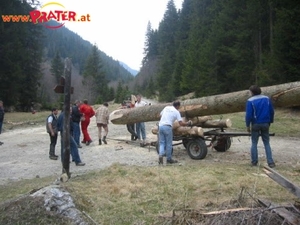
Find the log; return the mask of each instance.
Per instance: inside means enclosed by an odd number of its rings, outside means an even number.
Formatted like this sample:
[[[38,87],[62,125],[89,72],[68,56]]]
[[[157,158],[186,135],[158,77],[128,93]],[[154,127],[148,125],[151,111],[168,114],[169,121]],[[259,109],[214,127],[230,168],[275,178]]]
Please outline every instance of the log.
[[[209,120],[213,119],[212,118],[211,116],[205,116],[201,117],[195,117],[188,119],[184,117],[182,117],[183,121],[186,122],[189,120],[193,121],[192,122],[192,125],[195,126],[201,126],[201,125]],[[178,121],[176,120],[173,124],[173,129],[175,129],[179,127],[180,127],[180,125]]]
[[[189,118],[208,115],[217,115],[230,113],[241,112],[245,110],[246,101],[250,97],[249,90],[247,90],[229,93],[199,98],[198,98],[181,101],[181,106],[179,110],[182,116]],[[163,104],[156,104],[143,107],[113,111],[110,115],[110,121],[114,124],[124,124],[141,122],[156,121],[160,120],[160,113],[166,105],[172,105],[172,103],[165,103]],[[262,87],[262,94],[266,95],[270,97],[275,107],[285,107],[300,106],[300,81],[271,86],[266,87]]]
[[[212,120],[212,117],[210,116],[204,116],[202,117],[196,117],[189,119],[192,121],[192,125],[195,126],[205,128],[229,128],[232,126],[232,122],[230,119],[222,120]],[[176,120],[173,124],[173,129],[180,127],[180,125],[178,121]],[[187,121],[189,120],[184,117],[183,116],[183,121]]]
[[[198,136],[202,137],[204,136],[204,132],[202,128],[200,127],[195,126],[191,127],[186,127],[180,126],[174,129],[173,130],[173,135],[178,136],[183,136],[181,135],[190,136]],[[152,131],[153,134],[157,135],[158,133],[158,127],[157,125],[153,127],[151,131]]]
[[[268,167],[264,167],[264,172],[272,179],[283,187],[290,191],[293,194],[299,198],[300,198],[300,188],[294,184],[286,178],[274,170]]]
[[[264,206],[269,208],[271,210],[275,212],[282,217],[289,223],[293,225],[299,225],[300,223],[300,217],[296,214],[289,211],[287,209],[269,201],[264,200],[260,199],[258,199],[258,202]]]
[[[209,120],[201,124],[198,125],[202,127],[203,128],[230,128],[232,125],[232,121],[229,119],[225,119],[227,120],[215,120],[209,121]]]

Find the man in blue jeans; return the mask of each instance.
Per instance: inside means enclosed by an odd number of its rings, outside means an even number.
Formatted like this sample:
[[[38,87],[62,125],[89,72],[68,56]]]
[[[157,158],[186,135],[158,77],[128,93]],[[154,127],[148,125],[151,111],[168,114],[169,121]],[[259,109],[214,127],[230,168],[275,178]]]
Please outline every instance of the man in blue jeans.
[[[136,132],[138,139],[141,143],[141,144],[145,144],[146,140],[146,138],[145,123],[143,122],[139,122],[137,123],[136,124]],[[135,104],[135,107],[142,107],[148,105],[148,103],[147,103],[140,98],[142,98],[140,94],[136,96],[137,100]]]
[[[72,161],[74,161],[77,167],[78,166],[83,166],[86,164],[81,161],[79,153],[77,144],[74,139],[72,135],[71,136],[73,129],[73,124],[70,117],[70,153],[72,157]],[[58,131],[60,131],[61,137],[61,161],[63,162],[64,151],[63,134],[64,117],[65,115],[64,111],[62,111],[59,116],[58,119],[57,123]]]
[[[72,135],[76,143],[78,148],[82,148],[82,146],[80,144],[80,127],[81,117],[84,115],[80,112],[79,108],[80,110],[81,101],[77,100],[76,99],[74,106],[73,104],[71,116],[73,125],[73,130]]]
[[[272,157],[272,152],[269,141],[269,129],[270,125],[274,120],[274,109],[271,101],[269,97],[261,94],[261,88],[253,84],[249,89],[252,97],[247,100],[246,107],[246,113],[245,118],[247,130],[249,132],[251,132],[251,139],[252,143],[251,148],[251,166],[257,166],[258,162],[258,152],[257,147],[259,136],[261,135],[265,150],[268,165],[272,168],[276,166]]]
[[[179,122],[180,126],[187,126],[187,125],[191,126],[192,122],[191,121],[185,122],[183,121],[181,116],[178,110],[180,107],[180,103],[179,101],[175,101],[172,106],[166,106],[162,111],[160,114],[161,117],[159,123],[159,164],[163,164],[163,156],[167,155],[166,156],[167,160],[167,164],[179,163],[178,162],[178,161],[172,159],[172,151],[173,131],[173,124],[176,119]]]

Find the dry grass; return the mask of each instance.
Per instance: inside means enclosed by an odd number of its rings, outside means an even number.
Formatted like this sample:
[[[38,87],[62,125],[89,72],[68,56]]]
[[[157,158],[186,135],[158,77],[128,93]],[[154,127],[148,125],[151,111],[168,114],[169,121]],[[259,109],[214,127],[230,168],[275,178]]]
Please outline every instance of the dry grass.
[[[184,213],[184,221],[188,216],[195,221],[203,221],[199,224],[226,224],[224,223],[204,223],[208,221],[219,220],[210,216],[205,218],[200,215],[195,219],[195,212],[207,212],[222,209],[245,207],[257,208],[256,198],[267,199],[280,204],[287,204],[294,203],[296,198],[285,189],[280,186],[265,175],[262,167],[253,168],[243,163],[229,164],[219,162],[213,163],[204,160],[198,164],[191,166],[163,166],[147,167],[127,166],[115,164],[104,170],[90,172],[73,178],[63,185],[72,195],[78,208],[85,212],[99,224],[195,224],[197,223],[175,223],[174,218],[181,222]],[[0,205],[0,224],[14,224],[5,222],[11,221],[17,222],[16,215],[10,212],[15,208],[18,212],[19,224],[35,224],[30,222],[34,216],[34,221],[40,221],[39,224],[50,224],[48,220],[51,213],[47,215],[47,220],[42,219],[45,215],[35,207],[33,200],[26,198],[22,201],[13,202],[14,208],[6,204]],[[53,177],[43,179],[25,180],[0,187],[1,199],[5,200],[28,193],[34,189],[45,186],[55,179]],[[296,184],[300,182],[299,172],[289,167],[281,167],[280,173],[289,178]],[[252,218],[254,214],[260,215],[252,210],[250,214],[243,213],[242,219],[248,216]],[[25,207],[25,200],[30,203],[33,207]],[[29,219],[29,223],[24,223],[27,214]],[[173,211],[177,211],[176,217],[172,216]],[[55,222],[54,216],[52,224],[64,224]],[[193,212],[193,214],[187,214],[186,210]],[[252,224],[238,222],[233,224]],[[262,223],[276,225],[272,219],[273,223]],[[43,208],[41,203],[39,208]],[[234,221],[238,220],[235,216]]]
[[[279,186],[264,174],[261,168],[251,168],[247,165],[230,165],[219,163],[213,164],[204,161],[195,166],[179,166],[151,167],[145,168],[124,166],[116,164],[105,170],[100,171],[96,171],[85,176],[72,179],[66,186],[75,198],[78,206],[85,211],[100,224],[167,224],[171,217],[173,210],[193,209],[201,212],[205,212],[214,210],[241,207],[255,207],[258,205],[252,198],[265,198],[278,203],[292,203],[296,198],[285,189]],[[294,183],[300,183],[300,177],[293,177]],[[287,169],[286,173],[291,174],[296,172]],[[243,197],[240,196],[243,189]]]

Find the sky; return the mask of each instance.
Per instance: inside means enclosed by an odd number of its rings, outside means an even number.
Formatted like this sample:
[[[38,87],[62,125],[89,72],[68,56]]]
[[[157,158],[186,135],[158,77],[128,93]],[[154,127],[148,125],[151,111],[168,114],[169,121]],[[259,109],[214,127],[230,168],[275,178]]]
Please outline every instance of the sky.
[[[42,11],[53,10],[53,8],[60,10],[75,11],[77,15],[90,15],[90,22],[69,22],[65,23],[65,28],[66,27],[79,35],[85,40],[97,45],[98,49],[114,59],[124,63],[134,70],[139,70],[142,62],[147,25],[149,21],[153,29],[157,29],[160,21],[162,20],[169,0],[54,0],[56,1],[50,0],[49,1],[41,0],[42,6],[50,2],[55,2],[60,4],[64,7],[52,4],[43,8]],[[182,4],[183,0],[173,0],[177,9],[180,9]]]

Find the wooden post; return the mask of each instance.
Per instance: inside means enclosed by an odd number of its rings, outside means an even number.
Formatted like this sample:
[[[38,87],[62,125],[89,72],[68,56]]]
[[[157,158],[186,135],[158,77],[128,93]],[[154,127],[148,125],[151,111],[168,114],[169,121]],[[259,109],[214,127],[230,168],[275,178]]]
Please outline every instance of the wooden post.
[[[64,154],[63,161],[63,168],[62,172],[67,174],[70,179],[71,175],[69,169],[70,171],[70,105],[71,85],[71,74],[72,66],[71,59],[67,58],[65,60],[65,65],[64,72],[65,76],[64,91],[64,122],[63,127],[64,125],[63,132],[63,156]]]

